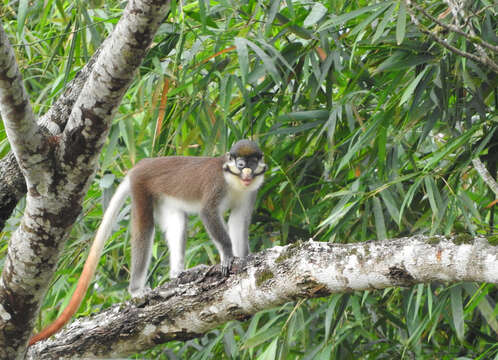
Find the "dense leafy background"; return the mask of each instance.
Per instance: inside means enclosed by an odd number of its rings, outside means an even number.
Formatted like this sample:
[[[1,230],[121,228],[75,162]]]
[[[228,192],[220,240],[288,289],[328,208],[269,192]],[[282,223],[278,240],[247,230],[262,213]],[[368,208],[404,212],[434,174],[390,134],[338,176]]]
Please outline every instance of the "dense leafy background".
[[[409,10],[403,1],[330,0],[314,1],[199,0],[177,1],[118,111],[94,182],[85,201],[83,214],[75,225],[39,319],[40,327],[54,318],[72,291],[106,203],[125,172],[141,158],[162,155],[211,155],[223,153],[234,140],[252,135],[260,142],[271,170],[260,194],[251,231],[252,251],[310,238],[340,243],[390,238],[418,233],[433,234],[455,233],[497,235],[489,205],[495,198],[469,163],[477,155],[496,173],[498,138],[497,93],[498,75],[488,68],[445,50],[411,21]],[[463,283],[450,286],[430,284],[371,292],[342,294],[311,301],[302,301],[259,313],[245,323],[231,322],[197,340],[159,347],[144,356],[195,359],[221,358],[248,359],[471,358],[498,358],[495,285]],[[13,45],[36,112],[42,115],[115,26],[124,5],[124,1],[2,0],[1,19]],[[107,246],[93,287],[78,314],[85,315],[127,297],[129,250],[128,207],[123,210],[121,226]],[[496,4],[486,0],[470,1],[457,20],[443,1],[418,2],[445,23],[460,24],[467,34],[471,26],[477,37],[496,45]],[[190,223],[187,265],[217,262],[217,254],[197,219]],[[416,11],[420,24],[461,50],[480,55],[474,43],[438,26]],[[151,279],[153,286],[168,280],[167,249],[163,241],[156,241]],[[4,257],[10,233],[18,224],[22,203],[0,237],[0,258]],[[10,149],[0,123],[0,157]]]

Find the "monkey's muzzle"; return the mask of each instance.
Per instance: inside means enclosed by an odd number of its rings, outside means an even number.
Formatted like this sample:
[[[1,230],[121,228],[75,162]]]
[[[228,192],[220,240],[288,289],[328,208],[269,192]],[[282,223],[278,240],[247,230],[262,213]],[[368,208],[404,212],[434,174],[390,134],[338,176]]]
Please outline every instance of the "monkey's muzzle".
[[[243,169],[242,169],[240,177],[242,182],[245,186],[249,186],[252,182],[253,178],[253,173],[251,169],[249,168],[245,168]]]

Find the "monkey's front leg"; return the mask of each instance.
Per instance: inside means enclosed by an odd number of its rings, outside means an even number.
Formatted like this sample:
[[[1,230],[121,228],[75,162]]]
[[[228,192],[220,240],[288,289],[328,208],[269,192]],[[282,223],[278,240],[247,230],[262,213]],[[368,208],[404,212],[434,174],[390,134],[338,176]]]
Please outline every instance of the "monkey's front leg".
[[[233,260],[233,253],[231,241],[223,219],[221,215],[218,211],[217,207],[210,208],[204,208],[200,213],[200,217],[208,233],[215,244],[220,254],[221,262],[221,271],[223,276],[228,276]]]
[[[228,221],[228,228],[229,236],[231,240],[232,244],[232,248],[235,256],[242,258],[246,257],[250,253],[248,238],[248,229],[250,221],[250,209],[249,209],[243,207],[241,208],[232,209]]]

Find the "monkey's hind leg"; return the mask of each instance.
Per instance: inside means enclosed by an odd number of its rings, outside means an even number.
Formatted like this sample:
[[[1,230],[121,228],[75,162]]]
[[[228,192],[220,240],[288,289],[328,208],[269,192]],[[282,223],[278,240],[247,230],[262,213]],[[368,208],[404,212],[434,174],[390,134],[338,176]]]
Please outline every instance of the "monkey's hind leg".
[[[147,273],[151,257],[151,253],[154,234],[153,201],[142,194],[132,193],[132,225],[131,248],[131,274],[129,287],[129,291],[132,297],[141,297],[146,289],[145,286],[147,277]]]
[[[185,268],[184,261],[186,241],[186,229],[187,217],[186,213],[181,210],[170,208],[162,209],[160,222],[162,230],[165,234],[169,249],[170,273],[170,279],[176,278]]]

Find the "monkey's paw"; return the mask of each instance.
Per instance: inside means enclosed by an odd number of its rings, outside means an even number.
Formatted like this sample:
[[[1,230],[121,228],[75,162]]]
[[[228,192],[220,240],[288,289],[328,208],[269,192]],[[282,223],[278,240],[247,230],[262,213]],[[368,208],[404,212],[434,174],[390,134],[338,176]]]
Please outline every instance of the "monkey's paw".
[[[227,277],[229,274],[232,267],[232,262],[233,264],[234,257],[230,256],[231,257],[226,257],[222,260],[221,265],[221,270],[222,276]]]
[[[145,286],[145,287],[137,289],[131,289],[130,287],[129,291],[133,301],[137,300],[139,301],[144,299],[146,294],[150,292],[151,290],[152,289],[148,286]]]

